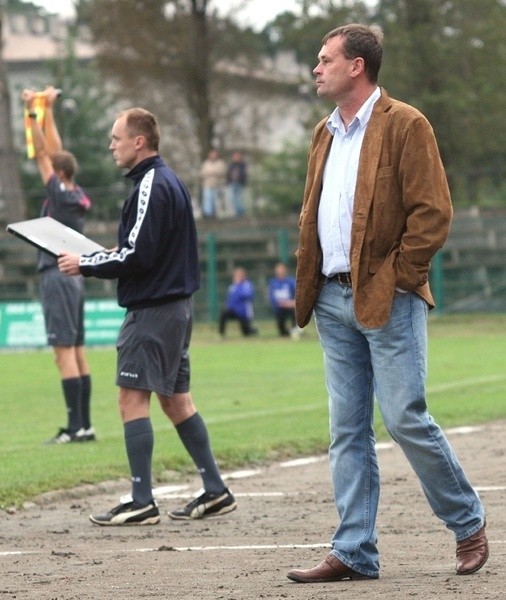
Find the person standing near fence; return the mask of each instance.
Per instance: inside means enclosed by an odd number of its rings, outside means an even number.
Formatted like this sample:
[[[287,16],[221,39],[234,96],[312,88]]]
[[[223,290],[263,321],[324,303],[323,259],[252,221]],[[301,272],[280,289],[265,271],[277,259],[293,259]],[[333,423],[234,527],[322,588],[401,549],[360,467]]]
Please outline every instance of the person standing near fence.
[[[119,228],[117,249],[101,251],[88,256],[78,256],[66,253],[61,255],[58,262],[60,270],[67,275],[81,274],[103,278],[117,278],[118,304],[128,309],[118,337],[117,375],[116,382],[119,387],[119,407],[123,423],[126,451],[131,473],[132,489],[131,498],[108,511],[90,516],[92,522],[101,526],[145,525],[158,523],[160,519],[159,509],[153,496],[151,472],[154,436],[150,415],[150,400],[153,392],[157,395],[162,410],[173,424],[185,448],[195,464],[203,482],[204,492],[185,506],[168,512],[171,519],[196,519],[228,513],[236,508],[235,498],[224,483],[212,452],[207,428],[194,403],[190,391],[190,366],[189,347],[192,329],[192,297],[200,282],[197,236],[190,195],[185,185],[158,154],[160,137],[159,128],[154,115],[141,108],[132,108],[119,114],[112,127],[110,149],[118,167],[127,169],[126,177],[134,184],[123,206]]]
[[[40,292],[48,344],[53,347],[56,363],[61,380],[67,415],[67,426],[59,429],[56,435],[47,442],[53,444],[94,441],[96,436],[91,420],[90,412],[92,380],[84,346],[84,289],[82,276],[78,274],[71,278],[66,277],[58,271],[56,259],[50,255],[40,251],[38,255],[38,270],[40,274]],[[21,94],[29,116],[35,156],[41,178],[46,190],[46,197],[41,208],[41,216],[50,216],[82,234],[86,212],[91,208],[91,201],[74,179],[77,169],[77,162],[73,154],[64,150],[61,138],[54,118],[53,107],[59,93],[51,85],[44,92],[46,106],[42,130],[39,126],[37,115],[34,109],[37,92],[26,88]]]
[[[244,199],[244,192],[247,181],[247,165],[241,152],[235,151],[232,156],[227,169],[227,182],[230,201],[236,217],[240,217],[245,214]]]
[[[202,164],[200,172],[200,176],[202,188],[202,213],[205,218],[213,218],[224,215],[227,210],[225,194],[226,186],[226,182],[227,164],[221,157],[218,149],[212,149],[208,154],[207,158]]]
[[[293,570],[287,574],[292,581],[309,583],[378,578],[380,569],[376,524],[380,487],[373,422],[375,396],[387,431],[402,449],[415,472],[433,512],[456,537],[456,573],[463,576],[478,571],[486,563],[489,551],[485,528],[485,510],[442,430],[429,414],[425,394],[428,310],[434,305],[428,282],[429,262],[447,239],[452,213],[449,189],[433,131],[426,118],[417,109],[389,97],[377,83],[382,57],[382,33],[378,28],[352,23],[335,29],[325,35],[314,71],[318,96],[335,102],[336,110],[316,126],[311,140],[307,178],[301,215],[296,278],[296,315],[299,326],[305,326],[314,314],[322,348],[329,401],[331,442],[329,452],[335,503],[340,521],[331,541],[331,552],[317,567]]]

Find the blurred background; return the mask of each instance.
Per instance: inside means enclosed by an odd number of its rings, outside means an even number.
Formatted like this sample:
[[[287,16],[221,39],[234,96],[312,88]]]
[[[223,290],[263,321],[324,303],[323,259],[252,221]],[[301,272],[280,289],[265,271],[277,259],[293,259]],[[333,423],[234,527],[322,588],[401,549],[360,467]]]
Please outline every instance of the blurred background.
[[[234,266],[244,266],[257,289],[255,312],[259,319],[270,316],[265,290],[275,264],[282,260],[294,272],[298,214],[303,192],[307,152],[312,126],[335,107],[315,97],[313,71],[324,33],[343,23],[359,21],[382,26],[385,36],[380,83],[392,96],[418,107],[434,126],[452,193],[455,215],[449,241],[432,264],[431,279],[440,312],[501,311],[506,310],[506,204],[504,115],[506,111],[506,2],[502,0],[339,0],[80,0],[27,2],[19,0],[0,0],[0,222],[0,346],[34,345],[40,324],[34,250],[5,232],[6,223],[36,217],[44,194],[34,160],[27,159],[21,93],[24,87],[43,89],[48,83],[63,90],[55,111],[65,148],[76,154],[80,167],[77,179],[94,203],[84,233],[109,247],[115,243],[117,221],[127,189],[108,151],[110,128],[118,109],[138,104],[157,114],[162,130],[162,155],[190,188],[198,227],[202,269],[202,287],[195,297],[196,320],[215,323]],[[248,169],[241,214],[235,211],[228,186],[224,184],[214,219],[202,217],[200,167],[213,147],[228,165],[234,153],[240,152]],[[115,283],[109,281],[87,280],[90,314],[115,328]]]

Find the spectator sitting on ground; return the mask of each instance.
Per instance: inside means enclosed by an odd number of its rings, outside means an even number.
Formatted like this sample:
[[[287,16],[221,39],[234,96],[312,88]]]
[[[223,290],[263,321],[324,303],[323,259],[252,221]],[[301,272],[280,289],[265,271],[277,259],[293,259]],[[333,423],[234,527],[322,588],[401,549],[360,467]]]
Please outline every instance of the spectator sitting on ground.
[[[222,337],[225,335],[227,320],[238,320],[240,324],[242,334],[245,336],[255,335],[259,332],[253,324],[254,311],[253,310],[253,301],[255,293],[254,285],[247,279],[247,275],[245,269],[241,267],[236,267],[233,272],[233,280],[228,289],[226,307],[221,313],[219,327],[219,332]]]
[[[295,318],[295,281],[294,277],[290,276],[286,264],[279,262],[274,269],[274,276],[269,280],[268,289],[268,298],[275,317],[278,331],[280,336],[287,337],[291,335],[296,329]]]

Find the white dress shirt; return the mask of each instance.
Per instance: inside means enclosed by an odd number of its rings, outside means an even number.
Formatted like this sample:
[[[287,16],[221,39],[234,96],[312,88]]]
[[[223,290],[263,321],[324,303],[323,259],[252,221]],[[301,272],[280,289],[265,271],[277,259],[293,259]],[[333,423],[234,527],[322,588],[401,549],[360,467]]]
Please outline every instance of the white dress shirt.
[[[375,103],[381,94],[378,86],[359,110],[346,131],[338,106],[327,120],[327,126],[333,137],[331,148],[324,169],[318,215],[318,233],[323,255],[322,273],[329,277],[337,273],[350,271],[350,250],[353,207],[360,153],[365,131]]]

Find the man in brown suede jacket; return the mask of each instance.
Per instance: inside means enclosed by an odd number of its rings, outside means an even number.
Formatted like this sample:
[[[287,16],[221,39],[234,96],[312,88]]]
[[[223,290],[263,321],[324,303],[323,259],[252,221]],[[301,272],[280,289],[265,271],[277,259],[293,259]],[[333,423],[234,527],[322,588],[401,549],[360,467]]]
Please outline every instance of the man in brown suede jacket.
[[[310,147],[307,178],[301,214],[297,272],[296,311],[298,325],[304,327],[314,314],[322,348],[329,401],[331,440],[329,454],[335,503],[340,522],[331,541],[331,553],[315,568],[289,571],[288,578],[303,583],[379,578],[376,522],[380,485],[373,426],[374,402],[376,398],[386,429],[404,452],[419,479],[434,514],[454,533],[457,544],[456,574],[465,575],[481,569],[488,557],[484,509],[444,434],[428,412],[425,396],[428,310],[434,306],[427,278],[431,259],[447,238],[453,212],[447,183],[432,127],[417,109],[391,98],[377,83],[382,57],[382,33],[377,28],[353,23],[333,30],[325,36],[315,69],[317,95],[335,102],[336,110],[315,127]]]

